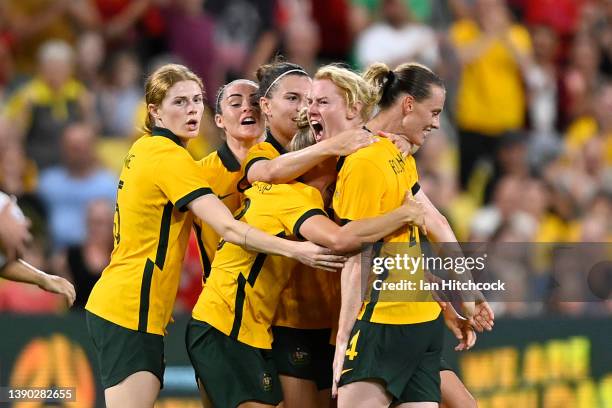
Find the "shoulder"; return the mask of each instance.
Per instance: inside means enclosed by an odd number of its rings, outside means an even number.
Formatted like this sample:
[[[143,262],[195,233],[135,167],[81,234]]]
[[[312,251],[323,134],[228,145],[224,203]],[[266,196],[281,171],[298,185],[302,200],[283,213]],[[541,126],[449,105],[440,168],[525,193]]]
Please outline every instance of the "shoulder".
[[[377,166],[388,156],[392,156],[395,151],[399,152],[392,142],[385,138],[380,137],[378,141],[367,146],[346,157],[346,163],[368,163]]]
[[[319,191],[315,188],[300,182],[295,182],[283,184],[271,184],[257,181],[245,193],[247,198],[259,200],[267,200],[274,204],[277,208],[283,206],[289,206],[293,207],[307,203],[313,203],[317,205],[323,202]]]
[[[251,154],[259,152],[276,152],[276,150],[272,144],[268,142],[264,141],[256,144],[249,149],[248,154]]]
[[[198,161],[196,162],[202,167],[208,168],[212,167],[216,167],[220,165],[221,161],[217,151],[213,151]]]

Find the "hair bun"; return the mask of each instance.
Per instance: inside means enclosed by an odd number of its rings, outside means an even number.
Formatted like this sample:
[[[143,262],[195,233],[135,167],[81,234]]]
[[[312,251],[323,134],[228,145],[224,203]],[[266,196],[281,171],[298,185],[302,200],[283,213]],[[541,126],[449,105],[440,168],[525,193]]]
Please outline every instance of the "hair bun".
[[[386,85],[388,86],[393,82],[395,78],[395,74],[393,70],[389,70],[387,74],[386,75],[387,81]]]

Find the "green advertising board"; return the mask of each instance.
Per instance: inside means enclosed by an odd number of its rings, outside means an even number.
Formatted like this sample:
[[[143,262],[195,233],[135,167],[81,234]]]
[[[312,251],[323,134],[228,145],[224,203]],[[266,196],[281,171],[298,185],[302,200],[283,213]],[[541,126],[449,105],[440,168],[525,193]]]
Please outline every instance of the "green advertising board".
[[[455,340],[448,336],[445,357],[450,364],[455,367],[467,386],[477,396],[480,408],[575,408],[612,408],[612,320],[603,318],[536,318],[532,319],[498,319],[493,332],[479,335],[477,346],[468,352],[457,353],[451,350]],[[33,316],[4,314],[0,316],[2,335],[0,351],[0,386],[8,389],[65,387],[75,389],[75,402],[55,401],[0,403],[0,406],[23,408],[47,407],[51,406],[88,408],[103,407],[103,394],[97,374],[97,361],[87,333],[84,314],[74,312],[61,316]],[[184,336],[188,316],[180,316],[168,328],[169,333],[166,339],[166,364],[165,384],[156,407],[200,407],[193,374],[184,345]]]

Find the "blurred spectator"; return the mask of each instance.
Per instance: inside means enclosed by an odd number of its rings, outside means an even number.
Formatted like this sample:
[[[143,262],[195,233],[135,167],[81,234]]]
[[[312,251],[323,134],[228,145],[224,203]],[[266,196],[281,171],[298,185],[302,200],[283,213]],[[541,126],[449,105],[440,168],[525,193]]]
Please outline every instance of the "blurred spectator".
[[[605,158],[607,166],[612,166],[612,115],[609,113],[612,112],[612,81],[607,81],[600,86],[594,97],[592,114],[581,118],[574,122],[567,131],[565,143],[569,153],[573,155],[580,150],[589,139],[600,137],[603,141]]]
[[[19,196],[25,192],[34,192],[36,185],[36,178],[37,174],[36,167],[32,162],[28,160],[23,149],[16,136],[12,123],[5,118],[0,117],[0,189],[6,193],[12,195]]]
[[[558,77],[556,64],[558,53],[558,37],[551,27],[542,25],[532,27],[531,34],[533,43],[534,57],[533,63],[528,66],[525,75],[526,82],[528,89],[528,97],[529,115],[531,126],[536,137],[555,133],[557,121],[558,95],[557,87]]]
[[[503,0],[477,0],[474,19],[468,18],[457,21],[451,28],[451,38],[456,47],[459,59],[463,67],[456,104],[457,123],[460,133],[460,184],[465,187],[474,168],[480,160],[489,158],[496,152],[499,137],[503,132],[522,128],[525,123],[526,98],[523,88],[519,60],[531,54],[531,43],[529,34],[523,26],[511,22],[509,12]]]
[[[128,137],[134,134],[137,126],[135,122],[137,110],[142,102],[142,92],[139,80],[142,76],[140,65],[132,52],[124,51],[114,55],[111,61],[106,83],[99,92],[97,101],[103,136]]]
[[[167,44],[170,51],[202,78],[208,95],[215,95],[217,90],[222,84],[222,72],[218,63],[217,50],[214,35],[215,25],[211,17],[205,13],[203,8],[204,0],[175,0],[172,6],[164,10],[164,15],[167,26]]]
[[[565,37],[573,34],[578,27],[581,6],[589,0],[521,0],[524,4],[524,16],[528,24],[533,25],[544,25],[549,26],[554,29],[558,36]]]
[[[50,231],[54,249],[58,250],[71,245],[79,245],[86,239],[86,209],[90,202],[101,197],[114,202],[116,197],[116,189],[117,181],[114,175],[107,170],[100,168],[94,153],[95,143],[95,137],[93,129],[85,124],[80,123],[69,126],[64,132],[61,143],[64,164],[47,169],[40,174],[39,193],[47,206],[49,214]]]
[[[253,77],[258,66],[268,61],[278,46],[279,41],[275,24],[275,16],[276,0],[207,0],[204,7],[216,22],[215,35],[215,42],[217,46],[219,62],[224,76],[223,83],[242,77]]]
[[[0,32],[0,102],[4,102],[7,96],[10,92],[11,83],[15,75],[13,60],[10,50],[9,40],[1,36],[1,30]]]
[[[589,113],[591,107],[590,100],[598,88],[601,84],[603,79],[599,71],[600,61],[600,57],[598,48],[594,39],[590,34],[578,34],[574,39],[571,46],[568,65],[562,79],[562,89],[563,93],[561,109],[565,122],[561,124],[567,126],[571,121]]]
[[[365,67],[374,62],[383,62],[392,67],[404,62],[413,61],[420,62],[434,69],[438,63],[439,56],[437,40],[435,33],[430,27],[412,20],[409,9],[403,0],[381,0],[382,22],[373,24],[363,31],[356,40],[356,58],[359,65]]]
[[[102,31],[110,50],[129,47],[133,48],[137,51],[140,58],[144,61],[159,53],[165,51],[165,42],[163,37],[165,28],[162,13],[156,3],[166,4],[169,0],[92,0],[94,3],[101,20]]]
[[[73,78],[73,52],[69,45],[61,41],[53,40],[44,44],[39,51],[39,75],[20,88],[7,104],[5,114],[14,124],[24,140],[28,156],[35,160],[36,164],[42,169],[59,163],[60,157],[60,152],[58,147],[61,134],[66,125],[75,120],[92,120],[92,114],[91,97],[81,83]]]
[[[106,56],[104,39],[99,32],[89,31],[84,33],[80,36],[76,46],[76,77],[82,83],[91,91],[95,92],[101,87],[101,68]]]
[[[494,173],[494,178],[490,180],[487,189],[490,189],[490,186],[495,184],[499,178],[508,175],[515,176],[519,178],[525,178],[529,176],[529,172],[527,156],[527,137],[523,132],[517,131],[509,131],[500,136],[499,144],[496,154],[496,161],[497,167]],[[487,197],[491,194],[486,193]]]
[[[520,206],[522,186],[523,180],[515,176],[507,176],[499,180],[494,189],[492,203],[478,210],[472,219],[469,242],[486,242],[491,239],[498,228],[515,213]]]
[[[321,39],[326,39],[321,42],[320,58],[325,61],[331,61],[346,60],[351,50],[353,40],[350,27],[349,14],[350,0],[310,0],[313,19],[319,27]]]
[[[309,74],[314,75],[319,65],[317,58],[320,47],[320,38],[318,26],[309,17],[295,17],[284,31],[283,40],[283,46],[287,60],[297,64],[304,68]]]
[[[595,37],[599,40],[599,44],[601,52],[601,71],[609,77],[612,77],[612,1],[608,0],[602,1],[602,12],[597,25],[595,28]]]
[[[72,44],[76,38],[75,28],[95,28],[99,22],[97,14],[90,0],[5,0],[0,7],[0,13],[5,15],[11,36],[14,40],[14,54],[17,67],[21,74],[33,75],[36,65],[36,51],[51,38],[63,40]]]
[[[375,21],[379,14],[381,9],[381,3],[385,0],[351,0],[350,20],[352,33],[357,34],[364,30]],[[447,7],[446,0],[402,0],[405,5],[408,9],[412,18],[419,22],[425,23],[429,21],[432,14],[443,14],[448,12]],[[440,15],[436,15],[436,19],[440,19]],[[450,0],[451,3],[457,0]]]
[[[54,267],[58,274],[68,277],[75,284],[76,296],[74,306],[78,308],[84,308],[91,291],[105,267],[108,265],[113,247],[113,202],[101,199],[88,203],[86,214],[86,237],[82,244],[69,246],[66,250],[58,255],[54,260]]]

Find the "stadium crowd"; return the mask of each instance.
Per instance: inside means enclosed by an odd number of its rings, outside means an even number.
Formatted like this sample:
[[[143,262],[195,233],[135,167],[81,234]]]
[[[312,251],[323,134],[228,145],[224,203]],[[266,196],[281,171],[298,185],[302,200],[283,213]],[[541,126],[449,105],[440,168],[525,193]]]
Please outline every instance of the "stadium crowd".
[[[66,277],[75,283],[77,292],[76,306],[83,307],[97,278],[107,263],[111,252],[114,205],[119,171],[129,146],[140,134],[146,111],[141,93],[145,76],[161,64],[172,61],[185,64],[203,78],[210,105],[220,85],[237,78],[253,78],[256,68],[280,53],[313,74],[321,63],[342,62],[357,70],[379,60],[393,66],[410,60],[426,64],[443,78],[448,92],[441,130],[434,132],[416,156],[422,188],[448,219],[461,242],[610,242],[612,231],[612,0],[99,0],[8,0],[0,2],[0,190],[17,197],[21,208],[31,220],[34,240],[23,258],[39,268]],[[58,297],[3,280],[0,284],[0,310],[22,312],[60,312],[65,309]],[[201,270],[196,242],[192,240],[186,258],[177,308],[190,311],[201,289]],[[188,147],[198,160],[222,142],[209,106],[202,128],[202,137]],[[535,311],[574,313],[611,313],[612,305],[556,302]],[[499,308],[498,313],[519,316],[534,312],[534,308],[515,302]],[[513,268],[520,288],[533,283],[531,273]]]

